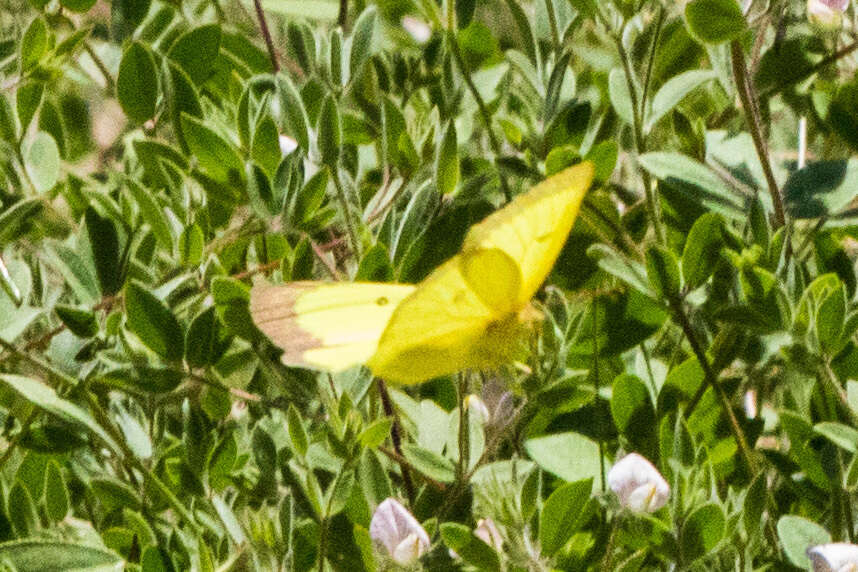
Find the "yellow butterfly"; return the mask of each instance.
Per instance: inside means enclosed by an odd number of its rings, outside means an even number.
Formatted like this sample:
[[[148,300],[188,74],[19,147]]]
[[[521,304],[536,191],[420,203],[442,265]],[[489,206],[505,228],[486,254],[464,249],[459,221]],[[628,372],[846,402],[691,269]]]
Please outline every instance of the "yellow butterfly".
[[[553,175],[470,229],[459,253],[441,265],[419,284],[294,282],[279,286],[257,285],[251,291],[250,310],[255,324],[285,352],[281,358],[284,364],[336,372],[358,364],[366,364],[375,375],[391,382],[409,384],[468,369],[486,369],[511,361],[520,353],[532,322],[542,316],[529,302],[553,267],[571,229],[593,177],[593,164],[585,162]]]

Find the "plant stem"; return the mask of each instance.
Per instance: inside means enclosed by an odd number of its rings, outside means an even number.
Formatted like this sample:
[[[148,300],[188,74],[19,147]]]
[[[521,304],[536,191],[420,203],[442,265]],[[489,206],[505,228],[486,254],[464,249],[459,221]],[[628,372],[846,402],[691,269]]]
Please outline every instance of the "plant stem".
[[[743,431],[740,426],[728,398],[720,385],[709,361],[700,343],[687,315],[681,305],[680,301],[676,299],[671,299],[670,304],[674,319],[681,327],[703,371],[706,384],[714,391],[727,418],[734,438],[745,463],[750,473],[754,474],[757,468]]]
[[[342,207],[350,242],[355,256],[359,261],[361,254],[361,250],[356,229],[349,202],[346,196],[338,170],[336,166],[330,169],[335,187],[337,192],[338,199]]]
[[[391,427],[391,439],[393,443],[396,454],[404,458],[401,447],[401,424],[394,408],[385,384],[382,379],[377,378],[377,385],[383,408],[385,415],[393,418],[393,423]],[[415,498],[415,493],[409,467],[407,463],[400,463],[400,469],[406,494],[409,501],[409,505],[413,505]]]
[[[629,56],[622,42],[622,33],[614,34],[615,42],[622,64],[631,102],[633,115],[633,135],[635,150],[638,156],[646,152],[645,137],[643,131],[643,115],[642,104],[646,104],[643,100],[639,103]],[[650,219],[656,234],[657,241],[663,244],[666,240],[661,220],[659,204],[649,172],[644,169],[640,169],[644,186],[646,204]]]
[[[733,73],[748,128],[751,134],[765,177],[775,212],[776,229],[784,226],[786,222],[785,211],[782,198],[769,160],[766,143],[763,137],[759,114],[745,60],[743,49],[739,41],[735,40],[731,43],[731,54]]]
[[[465,400],[467,396],[468,388],[468,381],[465,374],[460,373],[458,383],[459,418],[458,423],[458,438],[459,460],[457,467],[457,477],[460,483],[464,486],[464,478],[467,473],[469,461],[470,444],[469,436],[469,420]]]
[[[261,32],[267,48],[274,72],[278,73],[281,69],[275,48],[260,0],[254,0],[254,5]]]
[[[555,53],[559,54],[561,50],[561,41],[554,7],[553,0],[545,0],[545,4],[549,22],[553,45]]]
[[[501,144],[492,128],[492,118],[485,103],[467,69],[456,39],[454,28],[450,28],[447,32],[448,44],[453,55],[456,63],[465,81],[468,88],[478,107],[479,112],[488,136],[490,144],[494,157],[494,162],[498,170],[498,176],[501,188],[507,202],[512,199],[512,195],[504,174],[498,164],[498,160],[501,156],[502,150]]]
[[[104,62],[94,49],[92,47],[89,42],[84,42],[84,49],[101,73],[105,80],[105,90],[112,95],[114,91],[114,81],[109,70]]]
[[[648,100],[649,91],[651,83],[652,71],[664,20],[664,10],[663,5],[659,4],[652,41],[648,58],[646,71],[643,80],[640,113],[641,118],[646,117],[646,104]]]

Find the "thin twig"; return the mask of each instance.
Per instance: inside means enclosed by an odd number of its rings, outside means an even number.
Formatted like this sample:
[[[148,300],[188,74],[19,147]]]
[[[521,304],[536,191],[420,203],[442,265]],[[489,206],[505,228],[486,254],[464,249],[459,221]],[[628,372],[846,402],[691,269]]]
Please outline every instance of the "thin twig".
[[[254,0],[254,5],[261,32],[267,48],[274,72],[278,73],[281,69],[276,51],[260,0]]]
[[[763,137],[759,114],[745,60],[743,48],[739,41],[732,41],[731,46],[731,57],[734,77],[744,113],[767,184],[775,212],[776,229],[786,225],[785,210],[779,188],[772,169],[767,150],[767,145]]]
[[[401,446],[401,423],[393,405],[385,384],[382,379],[377,378],[377,385],[383,408],[385,415],[390,417],[394,420],[391,429],[391,439],[393,443],[395,452],[402,461],[405,461]],[[410,472],[410,465],[406,462],[398,461],[400,465],[400,469],[406,494],[409,501],[409,505],[413,506],[416,497],[413,483]]]
[[[489,139],[490,144],[494,157],[494,162],[498,169],[498,176],[503,193],[507,202],[512,199],[512,195],[504,174],[498,165],[498,161],[502,153],[502,149],[501,144],[492,128],[492,120],[491,115],[470,74],[467,68],[458,45],[454,30],[450,29],[447,34],[449,45],[455,61],[462,75],[469,90],[477,105],[478,109]]]
[[[92,60],[104,78],[105,82],[105,90],[112,94],[114,90],[115,83],[108,68],[104,62],[91,46],[89,42],[84,42],[84,48],[86,52]]]
[[[718,382],[717,377],[700,343],[687,315],[681,305],[680,301],[674,299],[669,302],[674,318],[680,325],[704,373],[705,382],[715,393],[726,416],[740,452],[750,473],[755,474],[757,467],[743,431],[740,426],[730,403],[723,389]]]
[[[764,90],[760,93],[760,98],[767,98],[777,94],[791,86],[796,84],[811,76],[827,66],[836,62],[852,53],[858,49],[858,41],[856,41],[827,56],[812,66],[811,66],[797,75],[791,78],[785,83],[776,85],[768,89]]]

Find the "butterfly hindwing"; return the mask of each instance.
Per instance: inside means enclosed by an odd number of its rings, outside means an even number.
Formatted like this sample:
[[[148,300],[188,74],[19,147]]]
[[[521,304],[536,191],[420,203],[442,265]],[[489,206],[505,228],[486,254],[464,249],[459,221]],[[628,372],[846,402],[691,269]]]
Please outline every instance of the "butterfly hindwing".
[[[564,244],[577,216],[582,201],[591,183],[594,171],[592,163],[585,162],[555,174],[514,199],[510,204],[490,215],[471,229],[466,237],[462,250],[463,254],[474,249],[500,249],[516,262],[521,270],[522,282],[517,301],[519,308],[527,303],[548,276]]]

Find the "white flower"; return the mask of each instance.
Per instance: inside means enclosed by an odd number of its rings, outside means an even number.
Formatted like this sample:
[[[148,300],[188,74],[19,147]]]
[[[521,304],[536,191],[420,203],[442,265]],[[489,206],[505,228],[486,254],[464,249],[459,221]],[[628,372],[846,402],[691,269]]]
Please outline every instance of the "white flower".
[[[282,155],[287,155],[293,152],[298,146],[297,141],[291,137],[280,133],[279,138],[279,144]]]
[[[432,31],[428,24],[414,17],[406,15],[402,17],[401,22],[402,27],[409,33],[416,43],[423,44],[427,42],[431,37]]]
[[[632,453],[625,456],[612,467],[608,474],[608,483],[610,487],[617,495],[622,506],[636,512],[655,512],[666,504],[670,491],[668,483],[660,473],[647,459],[636,453]]]
[[[849,5],[849,0],[807,0],[807,9],[808,17],[811,23],[823,29],[837,29],[841,27],[843,13],[845,12]]]
[[[478,396],[474,394],[469,394],[464,401],[464,406],[466,410],[472,410],[475,414],[478,420],[483,424],[487,423],[490,419],[491,415],[484,401]]]
[[[813,572],[858,572],[858,546],[847,543],[831,543],[810,547],[807,551],[807,556],[811,559]]]
[[[429,549],[430,541],[427,533],[412,514],[393,498],[387,498],[376,509],[372,517],[369,530],[371,538],[390,557],[398,564],[407,565],[412,563]]]

